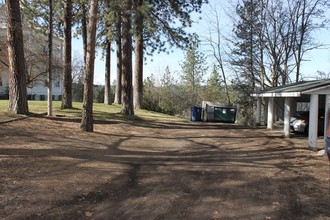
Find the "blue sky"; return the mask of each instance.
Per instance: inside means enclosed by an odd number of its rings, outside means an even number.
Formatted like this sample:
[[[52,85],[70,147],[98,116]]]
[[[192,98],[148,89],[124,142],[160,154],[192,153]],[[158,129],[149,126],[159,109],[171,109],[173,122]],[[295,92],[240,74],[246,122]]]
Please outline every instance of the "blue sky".
[[[169,66],[172,74],[177,78],[179,77],[180,65],[184,58],[184,51],[178,49],[174,49],[174,52],[170,54],[160,53],[162,54],[156,54],[152,57],[147,57],[147,61],[144,67],[144,77],[148,77],[152,74],[159,78],[163,73],[166,67]],[[302,72],[306,79],[310,79],[318,71],[330,72],[330,49],[317,49],[306,55],[305,59],[310,60],[303,63],[302,68]],[[190,30],[204,36],[208,34],[209,26],[208,17],[211,15],[209,6],[204,6],[202,15],[193,15],[196,22]],[[104,62],[99,54],[96,58],[95,63],[95,73],[94,84],[104,84]],[[220,17],[221,27],[230,34],[232,29],[230,20],[226,17],[226,13],[223,9],[224,3],[220,6],[215,6]],[[330,30],[323,30],[315,34],[315,38],[317,42],[322,43],[326,45],[330,45]],[[73,52],[83,53],[81,40],[74,40],[73,45]],[[115,79],[116,75],[115,65],[116,66],[115,54],[112,54],[112,67],[111,82]],[[213,5],[219,4],[218,0],[212,0],[209,2]],[[207,54],[207,48],[203,45],[200,50]],[[199,16],[203,18],[200,22],[198,19]]]

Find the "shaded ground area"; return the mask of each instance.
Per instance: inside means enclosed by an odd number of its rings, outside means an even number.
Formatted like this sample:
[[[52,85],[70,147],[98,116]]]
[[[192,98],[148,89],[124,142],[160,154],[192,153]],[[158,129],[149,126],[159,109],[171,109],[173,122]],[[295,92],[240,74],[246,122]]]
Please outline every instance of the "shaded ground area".
[[[80,132],[78,121],[61,118],[53,119],[45,118],[29,118],[0,125],[0,219],[172,219],[267,219],[330,219],[329,180],[328,162],[325,156],[317,157],[315,152],[307,151],[305,138],[283,139],[281,132],[243,128],[236,125],[207,124],[184,122],[145,122],[141,124],[132,122],[97,122],[94,133]]]

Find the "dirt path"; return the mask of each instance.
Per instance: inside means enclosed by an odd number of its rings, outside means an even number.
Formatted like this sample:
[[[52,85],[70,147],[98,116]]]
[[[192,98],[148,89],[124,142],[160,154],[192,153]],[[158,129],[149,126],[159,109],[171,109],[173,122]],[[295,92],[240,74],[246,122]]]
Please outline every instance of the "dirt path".
[[[117,122],[95,124],[95,133],[84,133],[79,130],[79,125],[75,120],[36,118],[29,118],[0,125],[0,219],[160,219],[232,219],[265,219],[269,217],[273,219],[330,219],[329,180],[328,162],[325,156],[316,157],[314,152],[306,150],[306,140],[301,138],[283,139],[280,132],[272,132],[261,129],[247,129],[234,125],[182,123],[144,123],[142,127],[137,123],[126,124]]]

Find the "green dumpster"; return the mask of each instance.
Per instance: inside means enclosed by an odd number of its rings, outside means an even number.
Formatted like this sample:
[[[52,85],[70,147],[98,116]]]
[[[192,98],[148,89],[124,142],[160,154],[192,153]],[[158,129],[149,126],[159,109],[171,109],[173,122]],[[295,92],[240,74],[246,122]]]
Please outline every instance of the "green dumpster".
[[[235,123],[236,119],[236,110],[235,108],[225,107],[214,107],[214,121],[221,122],[231,123]]]

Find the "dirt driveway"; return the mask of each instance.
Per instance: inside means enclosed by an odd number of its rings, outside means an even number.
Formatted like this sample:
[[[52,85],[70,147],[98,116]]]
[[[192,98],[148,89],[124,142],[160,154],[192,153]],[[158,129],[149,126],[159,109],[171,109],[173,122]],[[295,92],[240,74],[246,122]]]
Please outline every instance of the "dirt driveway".
[[[330,219],[329,180],[328,162],[325,156],[317,157],[315,153],[306,149],[306,140],[300,138],[284,139],[280,132],[257,129],[248,129],[233,125],[205,124],[186,122],[150,122],[138,123],[104,122],[95,124],[95,133],[84,133],[79,130],[79,124],[76,120],[40,118],[29,118],[0,125],[0,219],[142,219],[187,219],[191,220],[216,219]]]

